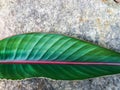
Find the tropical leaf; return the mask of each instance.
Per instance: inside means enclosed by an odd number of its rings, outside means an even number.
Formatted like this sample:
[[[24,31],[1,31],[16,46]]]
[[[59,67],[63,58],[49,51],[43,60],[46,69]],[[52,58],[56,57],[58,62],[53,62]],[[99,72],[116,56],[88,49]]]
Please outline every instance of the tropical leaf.
[[[35,77],[45,77],[60,80],[79,80],[96,77],[106,75],[116,74],[120,73],[120,53],[115,52],[99,46],[81,40],[66,36],[58,34],[37,33],[30,33],[28,34],[23,34],[14,36],[4,39],[0,41],[0,78],[3,79],[3,78],[10,79],[21,79]]]

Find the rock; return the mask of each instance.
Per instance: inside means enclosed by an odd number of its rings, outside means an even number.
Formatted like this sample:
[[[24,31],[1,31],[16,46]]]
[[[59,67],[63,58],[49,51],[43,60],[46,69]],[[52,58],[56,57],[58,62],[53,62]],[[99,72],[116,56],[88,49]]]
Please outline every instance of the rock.
[[[119,2],[119,0],[107,0],[51,0],[0,0],[0,31],[1,29],[0,35],[0,39],[2,39],[9,36],[22,33],[33,32],[52,32],[64,34],[82,39],[89,41],[110,49],[120,52],[120,4],[115,2]],[[109,76],[80,81],[65,81],[57,80],[59,81],[53,80],[36,78],[18,81],[6,80],[0,80],[0,90],[119,90],[120,88],[120,75],[112,75],[114,76]]]
[[[120,0],[113,0],[117,3],[120,3]]]

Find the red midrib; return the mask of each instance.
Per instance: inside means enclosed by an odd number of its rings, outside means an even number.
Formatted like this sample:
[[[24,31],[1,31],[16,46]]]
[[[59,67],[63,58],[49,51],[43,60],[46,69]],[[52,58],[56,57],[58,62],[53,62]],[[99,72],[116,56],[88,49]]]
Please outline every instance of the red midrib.
[[[109,65],[120,66],[120,63],[116,63],[106,62],[77,62],[63,61],[32,61],[28,60],[30,61],[26,60],[18,60],[14,61],[16,60],[12,61],[13,60],[10,61],[6,60],[2,60],[1,62],[0,60],[0,64],[50,64],[63,65]]]

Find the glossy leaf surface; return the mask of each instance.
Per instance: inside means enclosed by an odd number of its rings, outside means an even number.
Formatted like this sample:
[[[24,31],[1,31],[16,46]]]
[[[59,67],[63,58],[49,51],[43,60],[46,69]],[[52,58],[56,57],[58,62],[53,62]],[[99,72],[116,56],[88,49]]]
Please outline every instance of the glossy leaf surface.
[[[66,36],[58,34],[37,33],[31,33],[27,34],[23,34],[14,36],[4,39],[0,41],[0,78],[13,79],[21,79],[35,77],[45,77],[60,80],[79,80],[96,77],[106,75],[108,75],[120,73],[120,65],[119,67],[120,59],[120,53],[115,52],[101,47],[81,40]],[[108,66],[107,63],[111,63]],[[76,63],[76,64],[73,63],[77,62]],[[98,64],[101,63],[100,65]],[[116,65],[111,65],[114,64]]]

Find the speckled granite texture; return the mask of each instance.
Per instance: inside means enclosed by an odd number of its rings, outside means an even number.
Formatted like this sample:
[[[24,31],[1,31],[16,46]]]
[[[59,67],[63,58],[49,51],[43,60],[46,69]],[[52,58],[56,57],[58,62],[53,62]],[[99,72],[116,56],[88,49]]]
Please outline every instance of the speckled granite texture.
[[[60,33],[86,40],[91,42],[96,43],[104,47],[112,49],[116,51],[120,52],[120,4],[115,2],[114,0],[0,0],[0,39],[5,38],[5,37],[17,34],[29,32],[51,32]],[[98,78],[80,81],[59,81],[44,79],[37,78],[25,80],[18,81],[6,80],[0,80],[0,90],[120,90],[120,75],[115,75],[111,76],[103,77]]]

